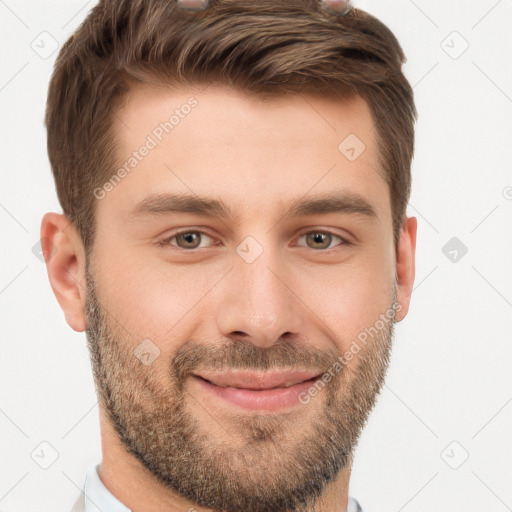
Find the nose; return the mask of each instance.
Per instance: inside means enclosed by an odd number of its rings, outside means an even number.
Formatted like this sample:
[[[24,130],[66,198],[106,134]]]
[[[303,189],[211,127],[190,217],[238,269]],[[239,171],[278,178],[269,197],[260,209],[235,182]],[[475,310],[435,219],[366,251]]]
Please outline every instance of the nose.
[[[255,261],[249,263],[234,254],[234,267],[220,284],[219,297],[217,313],[217,326],[223,336],[232,338],[245,339],[261,347],[271,346],[281,338],[301,333],[305,315],[303,302],[297,297],[293,284],[293,277],[290,270],[280,256],[267,248]]]

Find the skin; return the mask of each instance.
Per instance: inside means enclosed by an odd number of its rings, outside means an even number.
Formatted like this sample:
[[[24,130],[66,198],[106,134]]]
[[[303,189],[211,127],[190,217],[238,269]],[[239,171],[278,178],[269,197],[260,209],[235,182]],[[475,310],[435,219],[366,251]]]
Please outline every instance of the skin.
[[[295,469],[326,458],[314,442],[330,432],[341,467],[330,466],[331,478],[317,481],[322,488],[302,508],[295,502],[294,509],[315,512],[345,512],[354,447],[381,386],[388,362],[393,330],[392,322],[356,354],[330,384],[307,404],[274,413],[245,410],[211,397],[190,376],[190,370],[220,361],[255,369],[265,356],[273,368],[313,367],[315,361],[325,371],[339,355],[351,349],[354,340],[395,303],[400,304],[393,321],[402,321],[408,311],[415,273],[416,217],[405,218],[396,253],[394,245],[389,189],[379,170],[377,145],[370,110],[361,97],[343,101],[311,96],[286,96],[262,102],[231,88],[171,90],[153,86],[135,86],[118,114],[115,128],[120,163],[124,162],[158,125],[193,95],[199,103],[124,179],[96,203],[97,230],[91,257],[87,262],[80,236],[64,215],[47,212],[42,221],[41,238],[55,248],[47,263],[49,281],[71,329],[87,332],[99,400],[103,458],[99,476],[107,488],[132,511],[209,510],[208,498],[227,511],[238,504],[249,512],[263,510],[263,500],[286,493],[307,474]],[[131,212],[149,193],[182,192],[222,199],[239,216],[232,218],[205,217],[190,213],[133,216]],[[343,211],[288,218],[284,217],[292,200],[334,191],[356,193],[374,208],[375,218]],[[197,484],[195,490],[180,487],[179,467],[190,474],[209,482],[232,482],[233,487],[218,496]],[[205,232],[200,249],[187,249],[186,240],[174,238],[173,245],[161,246],[157,243],[181,230]],[[349,134],[355,134],[367,147],[352,163],[337,148]],[[151,339],[161,352],[149,366],[143,365],[132,352],[145,339]],[[235,251],[248,235],[254,238],[264,251],[250,264]],[[304,235],[311,231],[336,235],[324,243],[333,249],[323,249],[322,241]],[[198,464],[178,458],[189,447]],[[267,510],[283,510],[269,500]],[[143,443],[150,438],[156,448]],[[342,245],[338,236],[352,243]],[[299,454],[301,446],[308,457]]]

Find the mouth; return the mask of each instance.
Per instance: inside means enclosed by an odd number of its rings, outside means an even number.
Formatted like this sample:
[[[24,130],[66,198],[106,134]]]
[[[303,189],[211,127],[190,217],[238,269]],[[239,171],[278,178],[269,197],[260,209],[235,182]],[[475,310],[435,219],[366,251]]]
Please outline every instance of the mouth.
[[[294,371],[264,372],[231,371],[219,372],[209,372],[203,371],[191,376],[202,390],[212,394],[230,404],[247,409],[253,409],[270,411],[298,405],[300,395],[307,392],[322,376],[322,372]]]

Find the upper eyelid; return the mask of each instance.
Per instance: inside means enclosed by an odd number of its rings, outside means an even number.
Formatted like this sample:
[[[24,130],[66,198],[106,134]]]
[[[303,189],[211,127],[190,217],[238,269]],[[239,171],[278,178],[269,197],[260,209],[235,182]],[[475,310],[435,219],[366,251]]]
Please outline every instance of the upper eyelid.
[[[181,234],[188,233],[200,233],[201,235],[205,235],[212,239],[216,238],[214,236],[210,234],[206,231],[199,229],[184,229],[175,232],[171,235],[165,237],[157,243],[160,245],[170,245],[170,241]],[[193,250],[195,249],[191,249],[189,250]]]
[[[297,236],[297,238],[301,238],[303,236],[313,233],[317,233],[328,234],[335,237],[339,238],[341,240],[341,244],[338,245],[340,245],[352,243],[348,239],[348,238],[328,230],[320,230],[322,229],[314,230],[314,229],[302,233]]]
[[[295,237],[298,239],[305,235],[316,232],[320,233],[329,234],[340,238],[342,242],[337,245],[348,245],[354,243],[347,236],[343,236],[332,231],[328,229],[317,228],[307,229],[307,230],[302,232]],[[160,245],[171,245],[169,241],[173,239],[178,235],[186,233],[200,233],[201,235],[205,235],[213,239],[217,238],[206,231],[202,229],[193,229],[185,229],[175,232],[171,235],[167,236],[157,243]],[[192,251],[200,249],[196,248],[189,249],[177,248],[186,251]]]

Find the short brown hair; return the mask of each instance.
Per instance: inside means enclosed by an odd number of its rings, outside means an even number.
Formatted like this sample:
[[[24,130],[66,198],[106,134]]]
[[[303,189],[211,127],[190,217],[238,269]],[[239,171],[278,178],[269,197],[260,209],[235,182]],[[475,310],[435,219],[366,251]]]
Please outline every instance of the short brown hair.
[[[390,189],[395,243],[399,236],[411,190],[411,163],[414,151],[414,124],[417,117],[412,88],[402,72],[405,55],[395,36],[381,21],[359,9],[354,9],[346,16],[335,16],[322,8],[319,0],[212,0],[205,11],[193,12],[181,10],[173,0],[101,0],[63,46],[58,56],[49,86],[45,122],[48,133],[48,152],[59,200],[64,212],[76,226],[86,249],[91,247],[94,239],[95,203],[94,189],[107,181],[116,169],[116,148],[112,130],[113,118],[132,82],[188,85],[229,84],[256,95],[307,93],[339,98],[357,94],[368,102],[374,120],[379,148],[380,164]]]

